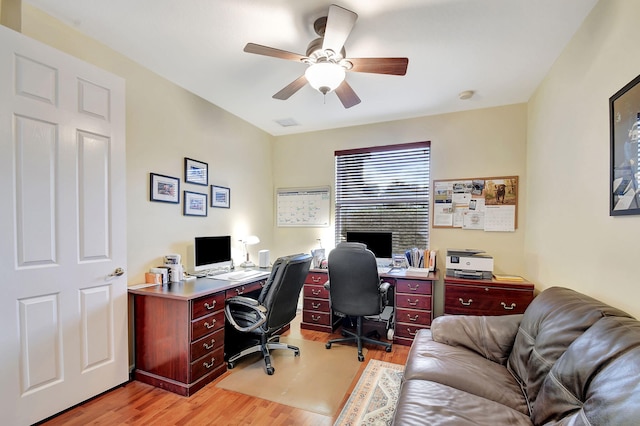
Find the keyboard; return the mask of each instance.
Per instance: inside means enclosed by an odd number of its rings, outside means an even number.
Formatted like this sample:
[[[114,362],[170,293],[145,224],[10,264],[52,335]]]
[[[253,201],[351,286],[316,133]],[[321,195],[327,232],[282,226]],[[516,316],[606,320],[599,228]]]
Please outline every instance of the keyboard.
[[[249,271],[244,271],[230,272],[218,275],[214,278],[225,280],[238,281],[247,279],[252,278],[256,278],[262,275],[267,276],[269,272],[252,270],[247,270]]]

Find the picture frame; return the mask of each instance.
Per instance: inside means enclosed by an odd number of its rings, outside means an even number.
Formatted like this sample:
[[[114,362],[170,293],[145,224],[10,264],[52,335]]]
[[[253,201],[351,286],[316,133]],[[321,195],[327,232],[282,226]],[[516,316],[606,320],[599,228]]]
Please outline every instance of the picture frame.
[[[617,92],[609,99],[610,125],[610,216],[629,215],[640,215],[640,154],[638,142],[640,141],[640,74]]]
[[[207,194],[203,193],[193,192],[184,190],[184,205],[183,212],[185,216],[196,216],[207,217]]]
[[[185,182],[204,186],[208,185],[208,164],[204,162],[199,161],[189,158],[185,157],[184,162]]]
[[[211,207],[222,208],[230,208],[230,188],[215,185],[211,185]]]
[[[180,182],[179,178],[154,173],[150,173],[150,201],[171,203],[178,204],[180,201]]]

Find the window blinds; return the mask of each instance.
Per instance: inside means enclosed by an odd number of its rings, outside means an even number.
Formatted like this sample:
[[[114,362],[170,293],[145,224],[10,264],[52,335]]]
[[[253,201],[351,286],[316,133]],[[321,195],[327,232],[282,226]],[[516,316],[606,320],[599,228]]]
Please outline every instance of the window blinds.
[[[416,143],[342,151],[335,151],[336,193],[335,197],[336,227],[336,244],[346,240],[346,231],[393,231],[393,252],[399,254],[413,247],[428,248],[429,240],[429,193],[430,171],[430,142],[418,142]]]

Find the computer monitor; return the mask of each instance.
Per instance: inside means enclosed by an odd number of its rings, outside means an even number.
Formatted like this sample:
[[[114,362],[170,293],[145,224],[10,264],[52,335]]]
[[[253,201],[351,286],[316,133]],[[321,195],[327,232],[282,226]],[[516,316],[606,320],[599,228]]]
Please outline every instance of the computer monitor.
[[[370,251],[372,251],[377,258],[382,259],[388,259],[392,258],[392,232],[359,231],[348,231],[346,234],[346,242],[355,242],[364,243]]]
[[[231,236],[210,236],[208,237],[195,237],[194,246],[194,264],[193,271],[196,272],[231,266],[232,262],[231,253]]]

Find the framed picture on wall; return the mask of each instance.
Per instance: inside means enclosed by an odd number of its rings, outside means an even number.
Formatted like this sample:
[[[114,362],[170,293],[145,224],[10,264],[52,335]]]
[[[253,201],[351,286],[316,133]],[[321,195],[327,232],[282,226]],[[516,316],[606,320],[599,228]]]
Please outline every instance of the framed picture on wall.
[[[230,189],[226,187],[211,185],[211,207],[226,208],[230,208]]]
[[[185,182],[190,183],[207,186],[208,184],[208,164],[203,162],[198,161],[185,157],[185,162],[184,166],[185,172]]]
[[[207,216],[207,194],[187,191],[184,191],[184,216]]]
[[[173,203],[179,203],[180,187],[180,182],[178,178],[152,173],[150,173],[150,201]]]
[[[621,89],[609,99],[610,113],[610,216],[625,215],[635,215],[640,214],[640,153],[639,149],[640,131],[640,74]]]

